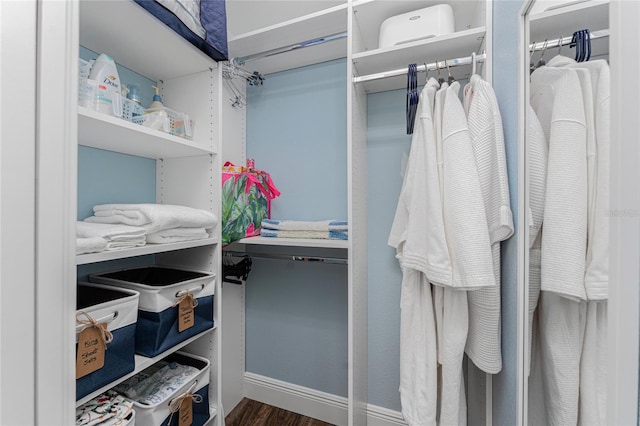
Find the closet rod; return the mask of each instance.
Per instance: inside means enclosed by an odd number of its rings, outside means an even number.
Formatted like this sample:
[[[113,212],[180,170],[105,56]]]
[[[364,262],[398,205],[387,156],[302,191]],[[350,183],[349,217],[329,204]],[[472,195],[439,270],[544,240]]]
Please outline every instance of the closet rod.
[[[233,58],[231,62],[237,65],[242,65],[248,62],[261,59],[279,54],[317,45],[341,39],[347,37],[347,32],[343,32],[326,36],[289,45],[278,48],[241,57]]]
[[[557,38],[558,39],[549,40],[541,42],[535,42],[530,44],[530,52],[532,53],[536,51],[557,47],[568,45],[572,42],[573,35],[570,36]],[[590,33],[590,39],[593,40],[601,38],[609,37],[609,31],[610,30],[606,29],[595,31]]]
[[[244,257],[259,258],[283,260],[288,260],[310,262],[318,262],[334,264],[348,264],[348,259],[327,257],[309,256],[305,256],[282,254],[258,253],[251,253],[225,250],[223,254],[234,257]]]
[[[473,63],[473,56],[458,58],[416,66],[418,72],[434,71],[439,69],[446,71],[447,67],[453,67],[465,65],[469,65]],[[385,78],[398,76],[407,74],[409,68],[404,68],[378,73],[355,77],[353,79],[353,83],[360,83]],[[475,55],[475,63],[483,63],[486,59],[486,53]]]

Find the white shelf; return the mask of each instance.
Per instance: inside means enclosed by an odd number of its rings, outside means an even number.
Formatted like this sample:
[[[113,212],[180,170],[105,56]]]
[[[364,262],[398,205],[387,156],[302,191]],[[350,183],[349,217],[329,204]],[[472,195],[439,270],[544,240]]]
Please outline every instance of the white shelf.
[[[216,153],[203,144],[152,129],[82,107],[78,107],[78,139],[80,145],[154,159],[195,156]]]
[[[274,25],[229,38],[228,42],[229,50],[229,56],[233,58],[244,57],[327,36],[347,32],[347,5],[343,4]],[[258,71],[266,74],[313,64],[335,59],[346,57],[347,53],[346,38],[275,55],[261,59],[254,60],[246,64],[245,68]]]
[[[77,407],[89,401],[104,392],[112,388],[122,382],[147,368],[171,354],[191,343],[197,340],[203,336],[215,330],[218,326],[214,325],[214,327],[196,335],[178,344],[166,351],[152,358],[148,358],[140,355],[135,354],[135,366],[133,371],[126,375],[117,379],[109,384],[95,391],[76,401],[76,407]]]
[[[538,13],[530,16],[530,43],[543,42],[547,39],[557,39],[561,37],[569,37],[576,31],[588,28],[591,32],[609,28],[609,0],[590,0]],[[592,54],[590,58],[594,59],[602,55],[608,55],[609,37],[592,41]],[[563,45],[561,52],[564,56],[573,57],[576,50]],[[557,54],[558,48],[553,48],[544,56],[547,60]],[[539,57],[537,52],[534,56],[534,61]]]
[[[400,14],[443,3],[451,5],[453,10],[456,32],[484,26],[486,9],[485,0],[469,0],[465,1],[449,0],[361,0],[354,3],[355,18],[357,22],[356,28],[360,30],[362,45],[359,50],[363,51],[374,50],[378,48],[380,26],[385,19]]]
[[[352,55],[352,60],[359,76],[378,73],[407,67],[411,63],[429,63],[470,56],[472,52],[478,52],[483,43],[485,32],[485,27],[479,27],[446,35],[387,48],[373,50]],[[398,89],[406,87],[406,76],[388,78],[361,83],[368,93]],[[471,67],[455,67],[450,70],[455,78],[460,79],[468,77],[471,71]],[[448,74],[445,68],[442,72],[443,78]],[[426,78],[425,74],[421,72],[421,78]],[[429,76],[436,76],[434,72]]]
[[[107,53],[119,64],[135,71],[155,81],[187,75],[218,67],[216,62],[133,1],[84,0],[80,2],[80,44],[98,53]]]
[[[304,239],[282,238],[276,238],[256,236],[255,237],[243,238],[235,243],[248,245],[277,246],[302,247],[319,248],[327,248],[348,249],[348,241],[342,240],[316,239]]]
[[[219,242],[216,238],[205,239],[175,243],[161,244],[150,244],[140,247],[118,250],[112,250],[95,253],[84,254],[76,256],[77,261],[77,265],[89,264],[106,261],[133,257],[151,254],[163,253],[173,251],[198,247],[214,245]]]

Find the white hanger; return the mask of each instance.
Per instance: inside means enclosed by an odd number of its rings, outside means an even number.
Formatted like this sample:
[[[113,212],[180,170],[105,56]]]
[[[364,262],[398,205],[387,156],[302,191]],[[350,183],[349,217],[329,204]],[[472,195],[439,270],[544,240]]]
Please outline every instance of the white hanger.
[[[476,73],[476,56],[475,52],[473,52],[471,53],[472,63],[472,71],[471,75],[475,75]]]

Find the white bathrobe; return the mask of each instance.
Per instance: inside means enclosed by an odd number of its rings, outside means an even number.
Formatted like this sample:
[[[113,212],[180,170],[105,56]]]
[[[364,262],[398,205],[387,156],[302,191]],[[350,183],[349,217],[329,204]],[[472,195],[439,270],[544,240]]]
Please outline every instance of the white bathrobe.
[[[440,425],[466,425],[466,405],[462,365],[468,329],[468,311],[466,290],[496,285],[489,233],[480,183],[464,109],[458,95],[460,87],[459,82],[453,82],[446,90],[441,114],[436,113],[441,119],[442,150],[443,212],[447,242],[452,262],[453,281],[436,290],[436,320],[442,318],[439,326],[439,359],[441,366]],[[436,101],[436,109],[441,106]],[[440,309],[438,301],[442,303]]]
[[[548,147],[541,125],[533,109],[528,105],[526,118],[527,126],[526,140],[528,151],[529,189],[529,271],[529,289],[528,324],[529,336],[527,350],[531,361],[533,355],[531,350],[532,346],[533,326],[534,313],[538,303],[541,284],[540,270],[541,254],[541,234],[544,211],[544,198],[546,186],[546,179]],[[527,367],[527,373],[530,371],[530,361]]]
[[[581,328],[584,323],[585,305],[579,301],[585,298],[584,280],[587,226],[587,134],[584,105],[579,75],[576,71],[568,68],[541,67],[531,74],[531,104],[539,119],[549,145],[547,171],[547,181],[542,232],[541,275],[541,292],[537,310],[539,346],[534,352],[538,352],[541,371],[541,375],[533,374],[531,380],[541,379],[548,423],[554,425],[576,425],[578,420],[578,401],[580,382],[580,354],[582,347],[582,337]]]
[[[431,79],[421,93],[417,113],[417,120],[408,163],[388,244],[396,248],[403,273],[401,297],[400,364],[400,393],[403,416],[409,425],[435,425],[437,409],[437,346],[431,287],[427,278],[431,264],[442,266],[444,261],[444,271],[450,271],[441,212],[441,202],[434,128],[433,129],[432,111],[437,82]]]
[[[600,60],[578,63],[569,58],[558,56],[549,62],[549,66],[570,67],[578,72],[583,90],[588,136],[588,203],[588,237],[586,257],[585,288],[588,298],[585,317],[581,329],[583,341],[580,363],[579,425],[605,425],[607,400],[606,387],[606,345],[608,282],[609,254],[609,225],[607,213],[609,209],[609,138],[610,118],[609,99],[610,90],[609,67],[606,61]]]
[[[510,204],[502,121],[496,97],[490,84],[477,75],[473,75],[464,90],[464,103],[475,161],[477,168],[489,232],[496,285],[468,292],[469,322],[469,331],[465,351],[478,368],[490,374],[496,374],[501,370],[502,364],[501,350],[500,297],[501,272],[500,267],[500,242],[510,237],[514,229]]]

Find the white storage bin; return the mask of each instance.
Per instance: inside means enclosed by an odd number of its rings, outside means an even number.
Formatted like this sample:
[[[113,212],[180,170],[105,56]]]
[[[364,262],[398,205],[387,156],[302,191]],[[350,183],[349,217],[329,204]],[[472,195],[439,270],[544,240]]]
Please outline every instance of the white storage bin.
[[[137,423],[146,426],[164,426],[169,425],[178,426],[178,413],[171,414],[170,408],[172,401],[188,392],[198,396],[199,402],[192,401],[193,421],[191,426],[202,426],[210,419],[209,402],[209,388],[210,362],[206,358],[182,352],[177,352],[165,358],[162,362],[175,362],[182,365],[194,366],[199,371],[165,397],[153,404],[143,404],[134,400],[134,409]],[[116,387],[117,391],[124,393],[131,383],[134,383],[138,379],[134,376]],[[159,366],[155,366],[138,374],[144,375],[157,370]]]
[[[104,357],[104,366],[97,370],[76,380],[76,400],[80,399],[94,391],[133,371],[135,367],[135,353],[134,348],[138,309],[139,293],[131,289],[118,289],[104,285],[87,283],[78,283],[77,296],[77,313],[83,312],[99,323],[108,323],[107,329],[113,334],[113,340],[107,346]],[[78,335],[85,326],[79,322],[76,326],[76,346]],[[78,315],[81,320],[86,320],[85,315]]]
[[[452,6],[445,4],[437,5],[394,16],[386,19],[381,25],[379,36],[379,48],[383,48],[439,36],[455,32],[454,17]]]
[[[206,272],[155,266],[147,267],[133,268],[91,275],[89,280],[107,285],[135,290],[140,293],[138,320],[136,331],[136,352],[147,357],[154,357],[176,345],[176,344],[213,327],[214,298],[215,288],[215,275]],[[194,325],[179,332],[178,323],[178,307],[176,303],[187,290],[193,296],[198,304],[194,309]]]

